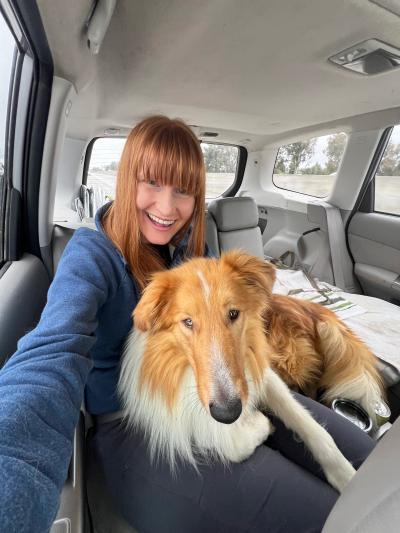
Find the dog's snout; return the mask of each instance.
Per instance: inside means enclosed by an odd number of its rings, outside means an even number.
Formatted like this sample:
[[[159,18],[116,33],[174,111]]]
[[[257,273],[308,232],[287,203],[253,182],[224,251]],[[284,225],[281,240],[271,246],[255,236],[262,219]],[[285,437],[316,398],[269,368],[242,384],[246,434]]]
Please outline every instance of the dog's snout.
[[[242,411],[242,403],[240,398],[235,398],[229,400],[222,404],[212,401],[209,404],[210,413],[213,418],[219,422],[226,424],[230,424],[236,421],[239,417]]]

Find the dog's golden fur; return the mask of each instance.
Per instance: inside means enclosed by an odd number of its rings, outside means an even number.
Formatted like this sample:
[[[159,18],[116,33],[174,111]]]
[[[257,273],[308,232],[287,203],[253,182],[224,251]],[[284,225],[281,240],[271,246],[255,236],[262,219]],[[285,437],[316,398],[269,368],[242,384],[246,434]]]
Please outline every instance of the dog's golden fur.
[[[379,399],[379,395],[383,395],[381,378],[377,369],[377,360],[369,348],[330,310],[320,305],[277,294],[272,294],[269,309],[266,314],[266,326],[269,343],[271,347],[271,363],[288,385],[303,392],[314,399],[319,391],[323,393],[323,398],[327,404],[336,396],[344,396],[359,402],[374,417],[374,401]]]

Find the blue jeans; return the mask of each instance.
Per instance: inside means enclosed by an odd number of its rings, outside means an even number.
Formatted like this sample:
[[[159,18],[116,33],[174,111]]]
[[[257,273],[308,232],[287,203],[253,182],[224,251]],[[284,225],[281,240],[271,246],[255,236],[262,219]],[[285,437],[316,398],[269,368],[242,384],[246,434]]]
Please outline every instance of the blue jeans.
[[[171,475],[168,464],[150,464],[143,435],[127,430],[119,420],[99,425],[90,440],[90,452],[98,467],[102,469],[108,490],[116,507],[126,520],[142,533],[221,533],[252,532],[284,533],[320,532],[326,519],[339,494],[327,482],[321,469],[301,441],[277,419],[269,416],[276,429],[265,445],[259,446],[249,459],[241,463],[233,464],[228,468],[218,463],[200,466],[200,475],[191,466],[180,464],[175,477]],[[297,398],[330,433],[343,453],[357,469],[373,448],[374,441],[354,425],[320,404],[296,393]]]

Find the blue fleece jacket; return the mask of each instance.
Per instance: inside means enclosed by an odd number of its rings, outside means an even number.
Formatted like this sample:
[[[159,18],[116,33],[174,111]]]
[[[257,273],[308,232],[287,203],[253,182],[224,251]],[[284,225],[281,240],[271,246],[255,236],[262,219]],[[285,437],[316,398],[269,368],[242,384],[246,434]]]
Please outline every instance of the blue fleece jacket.
[[[66,246],[56,274],[48,293],[48,299],[38,326],[19,341],[17,351],[0,372],[0,533],[44,532],[49,529],[57,511],[61,489],[65,480],[71,455],[74,430],[77,423],[86,385],[86,406],[89,412],[96,414],[120,410],[116,389],[122,345],[132,325],[132,312],[138,301],[139,291],[124,259],[105,234],[101,225],[101,218],[107,205],[96,216],[97,231],[85,228],[78,229]],[[177,264],[184,258],[186,249],[183,245],[175,249],[171,267]]]

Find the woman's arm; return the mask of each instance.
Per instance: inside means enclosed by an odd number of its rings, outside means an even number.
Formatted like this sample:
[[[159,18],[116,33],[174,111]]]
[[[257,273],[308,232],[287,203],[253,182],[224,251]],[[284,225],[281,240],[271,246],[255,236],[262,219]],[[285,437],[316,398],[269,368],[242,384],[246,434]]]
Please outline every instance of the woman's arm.
[[[118,282],[117,269],[109,252],[99,236],[79,231],[67,246],[48,294],[48,300],[37,327],[20,340],[17,351],[0,372],[0,531],[36,532],[48,530],[56,514],[59,503],[59,495],[66,477],[71,454],[74,429],[77,423],[86,380],[92,364],[87,354],[94,343],[98,309],[116,292]]]

